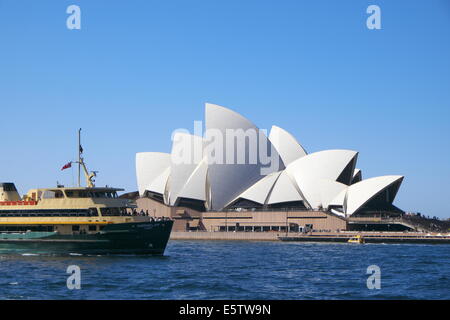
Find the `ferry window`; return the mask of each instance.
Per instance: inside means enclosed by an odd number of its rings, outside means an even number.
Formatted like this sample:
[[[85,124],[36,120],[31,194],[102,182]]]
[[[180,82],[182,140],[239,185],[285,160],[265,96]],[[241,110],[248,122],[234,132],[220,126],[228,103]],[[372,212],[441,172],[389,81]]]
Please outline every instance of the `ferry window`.
[[[60,190],[54,190],[56,191],[50,190],[45,190],[42,196],[43,199],[63,198],[64,198],[63,192]]]
[[[78,225],[72,225],[72,231],[79,231],[80,230],[80,226]]]
[[[97,208],[89,208],[89,216],[98,216],[98,213]]]
[[[85,209],[58,209],[36,210],[4,210],[0,211],[0,216],[7,216],[26,217],[37,216],[41,217],[50,216],[56,217],[54,216],[87,216],[91,215],[97,216],[98,214],[96,208],[90,208],[94,211],[90,211]]]
[[[121,216],[121,213],[120,208],[100,208],[102,216]]]
[[[95,225],[89,225],[89,229],[88,227],[89,231],[97,231],[97,226]]]
[[[54,197],[54,192],[50,191],[46,191],[42,194],[42,198],[45,199],[55,198]]]
[[[98,198],[107,198],[107,194],[103,192],[95,192],[95,197]]]
[[[4,183],[3,186],[3,190],[7,192],[12,192],[17,191],[14,185],[15,184],[9,183]]]
[[[74,196],[74,192],[72,191],[67,191],[65,192],[67,197],[69,198],[73,198]]]
[[[80,191],[73,190],[69,190],[71,191],[65,191],[67,197],[70,198],[85,198],[90,197],[92,198],[96,195],[92,192]]]

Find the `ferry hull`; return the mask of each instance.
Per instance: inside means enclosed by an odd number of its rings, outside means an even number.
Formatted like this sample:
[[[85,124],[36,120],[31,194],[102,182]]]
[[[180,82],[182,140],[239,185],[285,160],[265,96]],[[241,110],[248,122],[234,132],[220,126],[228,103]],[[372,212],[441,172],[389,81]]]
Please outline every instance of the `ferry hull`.
[[[31,232],[20,234],[0,234],[0,252],[17,252],[44,253],[57,253],[68,254],[72,253],[87,254],[150,254],[161,255],[164,253],[174,221],[167,220],[163,221],[122,223],[106,225],[102,231],[96,234],[61,235],[53,232]]]

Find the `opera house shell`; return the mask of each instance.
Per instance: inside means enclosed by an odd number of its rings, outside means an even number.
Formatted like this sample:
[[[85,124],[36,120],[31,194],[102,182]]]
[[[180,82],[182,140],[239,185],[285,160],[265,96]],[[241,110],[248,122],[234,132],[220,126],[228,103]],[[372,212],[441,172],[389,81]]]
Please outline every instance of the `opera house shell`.
[[[362,171],[357,166],[358,151],[349,150],[327,150],[308,154],[294,136],[280,127],[273,126],[268,135],[243,116],[227,108],[211,104],[206,104],[205,117],[205,134],[198,136],[183,132],[174,133],[171,153],[150,152],[136,153],[136,167],[137,179],[140,196],[150,198],[170,207],[190,207],[203,212],[212,212],[250,210],[286,210],[321,211],[344,218],[354,215],[380,211],[393,212],[402,211],[392,204],[404,177],[399,175],[389,175],[366,179],[362,179]],[[236,146],[236,137],[230,138],[228,132],[242,132],[248,134],[247,138],[257,139],[253,145],[244,137],[243,144]],[[221,142],[216,140],[221,135]]]

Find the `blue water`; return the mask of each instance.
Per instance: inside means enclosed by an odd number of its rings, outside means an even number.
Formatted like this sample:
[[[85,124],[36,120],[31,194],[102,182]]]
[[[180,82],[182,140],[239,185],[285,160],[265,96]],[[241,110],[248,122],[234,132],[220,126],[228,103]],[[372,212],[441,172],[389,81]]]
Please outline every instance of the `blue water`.
[[[19,254],[0,254],[0,299],[450,299],[450,245],[369,244],[361,245],[343,244],[256,242],[170,241],[164,257],[134,256],[86,256],[74,255],[62,256]],[[68,290],[66,284],[67,277],[66,270],[69,265],[78,265],[81,269],[81,290]],[[366,284],[367,276],[366,272],[369,265],[378,265],[381,270],[381,290],[369,290]]]

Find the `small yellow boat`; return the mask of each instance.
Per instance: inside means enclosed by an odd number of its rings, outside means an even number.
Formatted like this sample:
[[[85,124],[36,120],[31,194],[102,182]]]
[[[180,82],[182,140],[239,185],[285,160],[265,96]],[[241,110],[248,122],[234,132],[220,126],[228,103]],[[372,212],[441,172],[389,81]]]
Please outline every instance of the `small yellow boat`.
[[[348,243],[353,243],[364,244],[365,242],[364,238],[360,235],[358,235],[351,237],[348,241]]]

